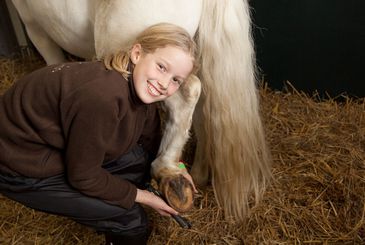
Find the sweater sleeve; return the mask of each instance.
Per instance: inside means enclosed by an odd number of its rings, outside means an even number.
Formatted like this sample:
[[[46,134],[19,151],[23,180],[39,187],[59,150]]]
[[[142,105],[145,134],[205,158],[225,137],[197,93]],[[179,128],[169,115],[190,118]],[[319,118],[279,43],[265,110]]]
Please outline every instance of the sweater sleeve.
[[[95,197],[120,206],[124,208],[130,208],[134,203],[137,191],[136,187],[128,181],[116,177],[111,174],[102,167],[108,141],[115,132],[120,119],[125,112],[121,112],[119,105],[105,94],[91,93],[87,91],[82,93],[77,93],[63,103],[64,130],[67,141],[67,145],[65,154],[66,170],[68,179],[71,185],[81,192],[89,196]]]

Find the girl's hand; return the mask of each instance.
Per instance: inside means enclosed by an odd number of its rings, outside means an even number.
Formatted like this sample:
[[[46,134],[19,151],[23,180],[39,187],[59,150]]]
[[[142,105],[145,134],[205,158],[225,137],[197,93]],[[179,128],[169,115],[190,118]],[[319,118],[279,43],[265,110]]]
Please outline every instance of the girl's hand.
[[[170,216],[171,214],[178,215],[178,212],[165,203],[161,198],[146,190],[137,189],[137,194],[136,199],[135,201],[139,203],[144,204],[152,208],[157,211],[157,212],[163,216]]]

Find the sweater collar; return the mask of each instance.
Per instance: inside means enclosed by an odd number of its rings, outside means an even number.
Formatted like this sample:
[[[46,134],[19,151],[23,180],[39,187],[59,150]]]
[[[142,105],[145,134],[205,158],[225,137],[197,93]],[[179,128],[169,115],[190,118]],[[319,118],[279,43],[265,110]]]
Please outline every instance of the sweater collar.
[[[128,69],[130,72],[130,76],[128,78],[128,85],[130,93],[130,100],[133,105],[137,106],[146,105],[138,96],[135,89],[133,78],[133,74],[132,72],[133,68],[130,66],[129,65]]]

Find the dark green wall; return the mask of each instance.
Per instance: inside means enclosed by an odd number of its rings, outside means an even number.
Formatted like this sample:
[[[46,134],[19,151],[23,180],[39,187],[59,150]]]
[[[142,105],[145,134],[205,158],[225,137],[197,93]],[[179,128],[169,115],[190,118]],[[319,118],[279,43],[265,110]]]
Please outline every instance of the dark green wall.
[[[261,69],[261,74],[272,88],[281,89],[285,80],[290,81],[296,88],[309,92],[316,90],[323,94],[326,90],[332,97],[343,92],[360,97],[365,97],[365,70],[364,66],[365,56],[365,0],[277,0],[273,1],[261,0],[251,0],[254,28],[254,32],[258,64]]]

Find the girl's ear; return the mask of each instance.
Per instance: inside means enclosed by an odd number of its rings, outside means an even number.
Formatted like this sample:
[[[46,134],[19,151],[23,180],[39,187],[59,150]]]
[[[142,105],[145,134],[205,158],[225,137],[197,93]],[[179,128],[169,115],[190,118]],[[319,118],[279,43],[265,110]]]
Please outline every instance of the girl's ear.
[[[142,54],[142,48],[140,44],[134,44],[131,50],[131,60],[134,65],[136,65],[140,59],[140,58]]]

